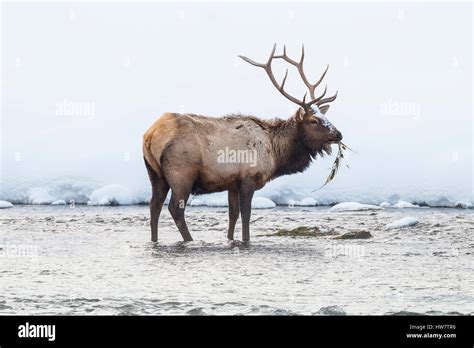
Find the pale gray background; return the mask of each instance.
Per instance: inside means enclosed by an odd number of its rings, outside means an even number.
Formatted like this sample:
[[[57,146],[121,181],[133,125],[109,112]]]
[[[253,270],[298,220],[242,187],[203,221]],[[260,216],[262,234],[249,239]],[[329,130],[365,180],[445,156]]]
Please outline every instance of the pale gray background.
[[[148,188],[141,152],[141,138],[144,131],[162,112],[190,112],[216,116],[236,112],[249,113],[263,117],[288,117],[295,107],[276,91],[263,71],[235,58],[240,53],[260,61],[266,60],[274,42],[287,44],[288,53],[298,58],[302,42],[306,48],[306,71],[315,79],[330,62],[327,80],[329,94],[339,89],[339,96],[327,115],[344,135],[345,142],[358,152],[349,155],[350,170],[343,168],[334,182],[318,193],[318,197],[333,197],[337,200],[375,201],[395,193],[406,199],[434,199],[444,196],[454,200],[473,200],[472,133],[472,5],[468,3],[263,3],[259,4],[185,3],[91,3],[3,4],[2,25],[2,184],[9,189],[69,175],[91,178],[104,184],[119,183],[131,188]],[[331,163],[330,159],[316,162],[306,173],[282,178],[271,185],[316,188],[324,182]],[[95,117],[56,115],[57,104],[64,100],[95,104]],[[382,106],[407,103],[420,111],[415,114],[384,114]],[[301,97],[305,90],[292,69],[287,90]],[[284,71],[281,63],[274,66],[281,79]]]

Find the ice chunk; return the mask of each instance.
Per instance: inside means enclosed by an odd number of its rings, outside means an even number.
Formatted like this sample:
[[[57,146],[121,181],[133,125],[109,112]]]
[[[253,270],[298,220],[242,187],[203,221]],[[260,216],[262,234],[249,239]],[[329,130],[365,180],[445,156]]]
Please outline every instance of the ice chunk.
[[[405,217],[401,219],[400,219],[386,225],[385,228],[386,229],[391,229],[402,228],[416,225],[417,223],[418,225],[418,221],[416,218],[412,217]]]
[[[267,198],[261,197],[254,197],[252,200],[252,202],[251,207],[254,209],[261,209],[272,208],[276,207],[276,204],[271,200]]]
[[[309,197],[302,199],[299,203],[300,206],[316,206],[320,203],[314,199],[310,197]]]
[[[367,204],[363,204],[356,202],[345,202],[334,205],[330,210],[334,212],[349,211],[355,211],[374,210],[380,210],[384,209],[378,206]]]
[[[0,209],[8,208],[12,208],[13,206],[13,204],[7,201],[0,201]]]
[[[412,204],[412,203],[401,200],[399,200],[398,203],[395,204],[391,207],[398,208],[420,208],[420,206],[418,205]]]
[[[111,184],[94,191],[91,195],[88,205],[125,205],[136,204],[137,202],[135,197],[129,189],[123,186],[116,184]]]
[[[392,206],[389,202],[385,201],[383,202],[379,205],[379,206],[383,208],[391,207]]]

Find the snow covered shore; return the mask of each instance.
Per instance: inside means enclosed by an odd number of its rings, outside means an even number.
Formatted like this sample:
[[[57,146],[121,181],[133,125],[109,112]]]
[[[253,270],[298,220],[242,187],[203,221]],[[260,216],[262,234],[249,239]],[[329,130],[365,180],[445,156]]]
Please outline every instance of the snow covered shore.
[[[0,189],[0,200],[13,204],[52,205],[77,204],[100,205],[125,205],[148,204],[150,197],[150,187],[133,188],[118,184],[100,185],[92,181],[84,180],[62,181],[54,181],[36,186],[32,185],[3,185]],[[448,207],[468,209],[473,209],[473,201],[449,199],[443,196],[432,195],[430,200],[418,200],[401,197],[395,193],[385,197],[369,192],[363,195],[357,196],[350,194],[339,193],[332,195],[327,192],[318,191],[313,193],[311,189],[297,189],[286,186],[274,187],[269,186],[255,193],[254,208],[271,208],[276,206],[309,207],[321,205],[334,205],[333,211],[377,209],[384,209],[391,208],[396,209],[434,207]],[[227,207],[227,192],[197,196],[191,196],[188,204],[194,206]]]

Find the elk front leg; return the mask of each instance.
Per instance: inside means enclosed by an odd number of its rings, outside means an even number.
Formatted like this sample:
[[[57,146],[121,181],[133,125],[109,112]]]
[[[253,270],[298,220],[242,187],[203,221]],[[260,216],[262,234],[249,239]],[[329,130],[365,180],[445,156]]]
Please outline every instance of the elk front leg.
[[[247,242],[250,240],[249,227],[250,218],[251,214],[251,204],[253,196],[255,189],[253,183],[250,181],[242,181],[239,191],[239,199],[242,221],[242,241]]]
[[[189,197],[191,190],[187,189],[179,188],[175,190],[172,187],[172,194],[168,208],[181,234],[184,241],[191,241],[193,240],[189,231],[186,223],[184,214],[187,201]]]
[[[240,211],[239,202],[239,194],[238,190],[229,190],[228,193],[229,216],[228,234],[227,235],[228,240],[233,240],[234,238],[234,234],[235,226],[239,216]]]

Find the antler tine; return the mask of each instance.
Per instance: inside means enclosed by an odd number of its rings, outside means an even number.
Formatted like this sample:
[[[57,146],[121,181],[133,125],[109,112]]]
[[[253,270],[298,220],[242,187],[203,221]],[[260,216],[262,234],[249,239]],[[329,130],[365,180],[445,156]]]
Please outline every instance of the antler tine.
[[[327,85],[326,85],[324,90],[322,94],[318,98],[314,99],[316,103],[317,102],[320,101],[325,95],[327,91]]]
[[[255,66],[265,68],[265,64],[258,63],[244,56],[240,55],[237,56],[239,57],[250,64]]]
[[[329,64],[327,64],[327,66],[325,70],[317,82],[313,85],[314,87],[314,89],[321,83],[325,76],[329,68]]]
[[[247,57],[240,55],[237,56],[239,57],[250,64],[259,67],[261,67],[267,70],[268,68],[271,64],[271,62],[275,56],[274,55],[276,48],[276,42],[273,47],[272,51],[268,60],[265,64],[263,63],[259,63],[252,60]]]
[[[276,48],[276,42],[273,47],[272,51],[266,65],[269,67],[271,66],[271,63],[274,57],[274,55]]]
[[[302,52],[300,60],[300,63],[299,63],[302,67],[303,63],[305,54],[304,47],[304,43],[302,46]]]
[[[337,90],[334,95],[331,97],[326,98],[322,99],[317,102],[318,107],[322,105],[323,104],[334,101],[336,99],[338,92]]]
[[[286,69],[286,72],[281,84],[280,88],[283,89],[288,75],[288,69]]]

